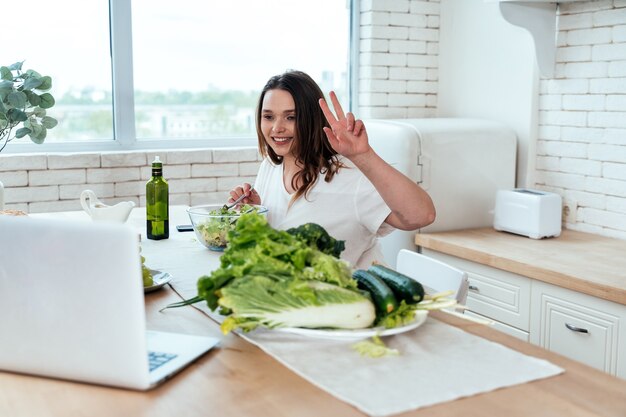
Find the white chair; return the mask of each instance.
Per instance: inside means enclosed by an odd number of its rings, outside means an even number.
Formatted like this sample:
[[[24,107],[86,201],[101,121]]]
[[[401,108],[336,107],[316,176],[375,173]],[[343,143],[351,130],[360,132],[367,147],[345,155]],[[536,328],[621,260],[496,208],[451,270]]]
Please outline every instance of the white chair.
[[[455,290],[454,296],[459,304],[464,305],[466,301],[469,285],[467,273],[452,266],[446,263],[406,249],[401,249],[397,256],[396,271],[417,280],[427,289],[433,290],[436,292],[441,292],[449,290]]]

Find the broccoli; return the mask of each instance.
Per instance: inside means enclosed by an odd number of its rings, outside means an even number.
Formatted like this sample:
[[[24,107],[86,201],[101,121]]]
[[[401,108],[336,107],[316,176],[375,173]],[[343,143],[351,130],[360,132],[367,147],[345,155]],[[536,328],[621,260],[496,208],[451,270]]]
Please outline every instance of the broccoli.
[[[286,232],[301,239],[307,242],[307,244],[329,255],[339,258],[340,254],[345,248],[345,241],[336,239],[329,235],[327,231],[321,226],[315,223],[307,223],[297,227],[291,228]]]

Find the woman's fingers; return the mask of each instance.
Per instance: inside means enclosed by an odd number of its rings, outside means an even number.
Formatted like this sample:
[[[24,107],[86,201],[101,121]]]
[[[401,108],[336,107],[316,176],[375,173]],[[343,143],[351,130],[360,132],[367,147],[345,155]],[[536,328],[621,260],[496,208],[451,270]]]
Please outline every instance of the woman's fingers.
[[[328,122],[331,126],[337,122],[337,120],[330,109],[325,99],[321,98],[319,101],[320,108],[321,108],[324,115]]]
[[[341,105],[334,91],[330,91],[330,98],[337,116],[337,119],[342,120],[346,117],[343,110]]]
[[[359,136],[359,135],[364,128],[364,124],[362,120],[356,120],[355,125],[354,123],[353,133],[355,136]]]
[[[240,186],[238,186],[232,189],[229,194],[230,194],[230,198],[228,199],[228,203],[232,203],[240,197],[241,195],[246,194],[246,198],[244,198],[244,201],[252,195],[251,189],[252,187],[249,183],[245,183]]]
[[[353,114],[354,113],[348,112],[346,115],[346,128],[349,132],[354,130],[353,129],[355,128],[355,118]]]

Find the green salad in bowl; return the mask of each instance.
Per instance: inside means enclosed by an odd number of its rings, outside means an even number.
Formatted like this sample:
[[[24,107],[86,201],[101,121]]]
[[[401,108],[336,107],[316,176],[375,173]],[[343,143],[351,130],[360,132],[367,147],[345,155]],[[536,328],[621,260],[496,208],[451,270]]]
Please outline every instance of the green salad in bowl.
[[[227,209],[223,205],[215,204],[213,205],[203,205],[190,207],[187,211],[194,229],[197,239],[206,247],[211,250],[219,251],[223,251],[226,247],[228,243],[228,233],[235,228],[238,218],[245,213],[257,213],[263,215],[267,214],[267,208],[263,206],[243,204],[237,207]]]

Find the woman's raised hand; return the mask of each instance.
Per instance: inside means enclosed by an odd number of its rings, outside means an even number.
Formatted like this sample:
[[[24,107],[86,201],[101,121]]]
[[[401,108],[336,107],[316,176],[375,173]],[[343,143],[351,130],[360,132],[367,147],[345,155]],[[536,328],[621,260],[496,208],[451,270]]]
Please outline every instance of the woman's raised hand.
[[[241,204],[248,204],[261,205],[261,199],[259,195],[256,190],[252,188],[251,184],[245,183],[241,185],[234,188],[230,191],[230,198],[227,200],[230,205],[242,195],[244,194],[246,195],[241,202]]]
[[[330,97],[336,115],[331,111],[327,103],[323,98],[319,100],[319,104],[331,128],[324,127],[325,132],[333,149],[338,153],[348,158],[367,153],[371,149],[368,140],[366,129],[362,121],[354,118],[356,117],[350,112],[345,115],[335,93],[331,90]]]

